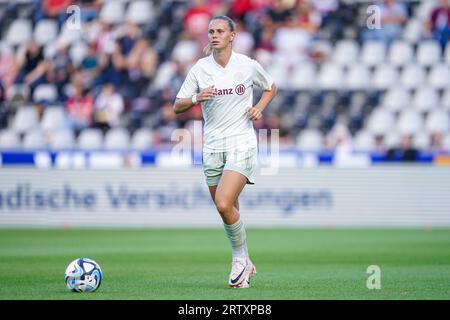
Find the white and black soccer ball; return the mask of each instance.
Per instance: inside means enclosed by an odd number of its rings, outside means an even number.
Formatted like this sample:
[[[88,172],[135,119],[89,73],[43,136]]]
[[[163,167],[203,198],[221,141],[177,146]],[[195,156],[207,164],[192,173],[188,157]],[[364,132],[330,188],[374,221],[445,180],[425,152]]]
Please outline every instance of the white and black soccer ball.
[[[71,291],[78,292],[93,292],[98,289],[102,281],[102,277],[103,277],[101,269],[98,263],[91,259],[85,258],[78,258],[70,263],[66,269],[65,274],[65,281],[66,285]]]

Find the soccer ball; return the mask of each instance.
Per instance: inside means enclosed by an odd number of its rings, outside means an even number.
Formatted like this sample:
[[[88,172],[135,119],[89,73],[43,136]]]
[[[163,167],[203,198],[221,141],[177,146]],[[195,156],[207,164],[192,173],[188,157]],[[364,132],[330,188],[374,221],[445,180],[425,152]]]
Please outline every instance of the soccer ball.
[[[86,258],[78,258],[70,263],[67,268],[65,272],[65,281],[66,285],[71,291],[78,292],[92,292],[96,290],[100,286],[102,279],[102,272],[100,266],[93,260]]]

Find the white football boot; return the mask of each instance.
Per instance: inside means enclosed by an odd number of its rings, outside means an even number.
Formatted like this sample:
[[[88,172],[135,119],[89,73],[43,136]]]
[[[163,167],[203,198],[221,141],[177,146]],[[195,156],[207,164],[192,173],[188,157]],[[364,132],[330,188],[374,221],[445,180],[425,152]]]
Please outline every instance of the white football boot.
[[[232,262],[232,267],[229,279],[229,286],[236,288],[249,288],[251,279],[256,273],[256,269],[254,265],[250,259],[245,258],[233,257]]]

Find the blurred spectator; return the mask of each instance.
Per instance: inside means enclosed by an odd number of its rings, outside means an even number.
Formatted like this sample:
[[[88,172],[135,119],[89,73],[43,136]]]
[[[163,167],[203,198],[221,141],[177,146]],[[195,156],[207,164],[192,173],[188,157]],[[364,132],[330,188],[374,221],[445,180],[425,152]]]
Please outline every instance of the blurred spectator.
[[[205,46],[208,42],[207,32],[204,31],[209,29],[208,28],[211,17],[212,18],[213,14],[206,0],[194,0],[190,8],[189,8],[184,16],[184,30],[189,39],[192,39],[198,41],[200,46]]]
[[[94,108],[94,126],[103,129],[103,130],[118,126],[120,123],[120,118],[124,110],[124,101],[121,95],[116,92],[115,86],[111,83],[105,83],[102,88],[102,90],[98,96],[95,101]]]
[[[101,7],[102,1],[103,0],[76,0],[75,3],[80,7],[81,11],[81,18],[83,22],[89,22],[97,18]]]
[[[62,23],[63,24],[66,19],[67,14],[66,11],[69,6],[73,4],[73,0],[41,0],[34,17],[36,22],[43,19],[56,19],[61,27]]]
[[[67,117],[67,126],[74,130],[77,135],[83,129],[90,127],[92,123],[93,112],[94,108],[94,101],[92,96],[84,94],[82,85],[77,85],[73,88],[74,90],[73,95],[68,98],[65,104],[65,109]]]
[[[433,39],[437,40],[441,45],[443,49],[450,38],[450,0],[441,0],[440,5],[432,11],[428,25],[428,29],[431,34]]]
[[[63,90],[65,85],[69,82],[70,76],[74,71],[71,59],[69,55],[69,46],[65,43],[61,43],[59,46],[57,51],[51,62],[49,64],[49,69],[52,74],[53,83],[56,85],[60,99],[63,95]]]
[[[299,28],[304,30],[311,34],[315,34],[318,30],[321,24],[321,17],[319,13],[315,11],[311,5],[310,0],[299,0],[296,5],[294,9],[294,14],[292,17]]]
[[[363,41],[376,40],[382,41],[389,45],[393,42],[401,39],[403,31],[404,26],[408,17],[406,8],[403,3],[396,2],[396,0],[384,0],[384,2],[379,5],[380,11],[381,24],[381,28],[377,29],[364,29],[363,36]]]
[[[30,86],[31,94],[36,86],[42,82],[48,66],[46,61],[44,60],[43,49],[36,41],[32,41],[20,49],[19,48],[18,59],[18,64],[19,72],[15,80],[15,83],[24,83]]]
[[[180,122],[173,110],[173,105],[171,101],[166,101],[158,112],[157,117],[154,128],[156,135],[155,140],[157,144],[170,144],[172,135],[173,132],[180,127]]]
[[[6,44],[2,44],[0,50],[0,85],[6,90],[13,84],[17,74],[17,65],[14,53],[11,47]]]
[[[247,31],[244,24],[241,20],[237,20],[236,23],[236,35],[233,41],[233,48],[236,52],[244,54],[248,56],[252,56],[252,54],[254,47],[255,43],[254,39],[252,35],[249,31]]]
[[[394,148],[390,148],[387,153],[386,158],[389,161],[396,161],[413,162],[417,160],[418,156],[418,151],[413,145],[413,137],[410,135],[405,135],[401,137],[400,145]]]
[[[284,25],[284,24],[290,16],[291,14],[292,5],[288,5],[287,1],[281,0],[272,0],[271,5],[267,10],[264,16],[262,17],[261,22],[264,30],[270,29],[274,30]]]
[[[443,137],[441,132],[433,132],[431,135],[430,147],[430,151],[434,153],[443,153],[448,151],[444,145],[443,141]]]

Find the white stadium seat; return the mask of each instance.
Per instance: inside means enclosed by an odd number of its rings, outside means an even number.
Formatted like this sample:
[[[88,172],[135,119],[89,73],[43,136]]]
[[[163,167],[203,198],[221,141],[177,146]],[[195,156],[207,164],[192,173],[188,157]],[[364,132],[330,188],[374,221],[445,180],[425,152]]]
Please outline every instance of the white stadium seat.
[[[10,129],[5,129],[0,131],[0,150],[16,149],[20,149],[21,147],[21,143],[19,135],[17,133]]]
[[[349,65],[354,63],[358,59],[359,51],[359,46],[357,42],[353,40],[346,39],[338,41],[336,45],[332,54],[332,61],[339,64],[344,65]]]
[[[375,145],[374,141],[374,137],[369,131],[365,130],[360,130],[356,135],[354,141],[354,150],[359,151],[369,152],[373,150]]]
[[[361,54],[361,61],[368,66],[375,66],[379,65],[384,62],[386,56],[387,48],[383,42],[379,41],[367,41],[362,45]]]
[[[290,88],[294,90],[306,90],[315,88],[316,84],[315,81],[317,72],[316,67],[313,63],[304,62],[296,65],[293,70],[289,82]]]
[[[131,145],[133,149],[142,151],[150,149],[153,145],[153,138],[154,140],[153,134],[151,130],[147,128],[139,128],[139,129],[135,131],[132,137]]]
[[[82,149],[83,150],[89,150],[102,149],[103,147],[103,135],[101,129],[89,128],[83,130],[78,137],[78,148]]]
[[[51,149],[56,150],[71,149],[75,147],[76,145],[75,140],[75,136],[72,130],[68,129],[63,129],[65,130],[59,130],[55,131],[50,135],[50,139],[49,143]]]
[[[21,19],[16,19],[10,25],[6,35],[6,41],[11,45],[16,46],[27,43],[31,40],[32,36],[32,27],[31,20]]]
[[[123,128],[113,128],[109,130],[108,130],[105,135],[104,148],[108,150],[120,150],[129,149],[130,145],[130,136],[128,130]]]
[[[155,15],[154,17],[155,8],[153,8],[152,2],[144,0],[136,0],[130,2],[129,6],[126,13],[126,20],[138,24],[145,24],[153,22]]]
[[[403,34],[403,39],[413,44],[415,44],[420,41],[422,37],[424,34],[424,24],[422,20],[415,18],[411,18],[407,23],[404,29]]]
[[[418,149],[421,150],[425,150],[429,149],[430,145],[430,135],[426,132],[421,131],[413,135],[413,146]]]
[[[16,132],[20,134],[24,133],[29,130],[37,128],[39,123],[37,110],[32,106],[23,106],[19,107],[13,119],[12,126],[11,128]]]
[[[306,129],[299,133],[299,134],[297,138],[297,147],[302,151],[319,151],[323,149],[324,145],[324,138],[322,134],[319,130],[311,129]]]
[[[47,145],[46,139],[42,131],[38,129],[34,129],[27,132],[25,134],[23,139],[22,148],[26,150],[31,150],[44,149],[48,146]]]
[[[450,88],[450,69],[449,65],[443,64],[435,64],[431,69],[428,75],[428,82],[430,86],[436,89],[441,89]]]
[[[45,108],[42,117],[40,125],[42,130],[47,133],[53,132],[54,131],[64,126],[65,122],[65,115],[64,106],[50,106]]]
[[[444,53],[444,62],[448,65],[450,65],[450,43],[449,41],[446,45]]]
[[[41,45],[45,45],[51,42],[57,38],[58,34],[58,25],[56,21],[57,20],[45,19],[44,20],[40,20],[35,27],[34,32],[34,37],[35,41]]]
[[[441,48],[439,44],[435,41],[430,40],[428,41],[420,42],[418,45],[416,57],[417,62],[422,66],[430,66],[435,64],[441,61]]]
[[[438,106],[439,104],[439,97],[438,93],[435,89],[428,86],[424,86],[417,89],[413,97],[412,101],[412,105],[414,109],[420,112],[426,112]]]
[[[402,72],[400,77],[400,81],[402,85],[409,89],[414,89],[421,86],[425,83],[426,83],[426,75],[425,71],[420,65],[414,64],[410,64],[406,66]]]
[[[418,111],[412,110],[404,110],[399,116],[397,120],[396,129],[400,135],[413,135],[421,131],[423,127],[423,119],[421,115]]]
[[[390,45],[388,56],[388,61],[394,65],[397,66],[401,66],[409,63],[412,62],[414,53],[413,49],[411,45],[405,41],[397,41]]]
[[[87,44],[83,41],[77,41],[71,45],[69,51],[69,55],[71,59],[73,64],[76,66],[80,66],[81,63],[88,53],[88,48]]]
[[[446,135],[450,130],[450,118],[449,113],[445,110],[439,109],[435,109],[430,112],[427,116],[426,120],[425,121],[425,129],[427,133],[440,132]]]
[[[368,118],[366,127],[368,131],[374,135],[384,135],[392,131],[394,127],[395,123],[395,118],[392,112],[384,108],[377,108],[370,114]]]
[[[372,77],[372,81],[373,85],[376,89],[383,90],[389,89],[393,85],[398,83],[399,77],[400,77],[398,69],[394,66],[390,64],[382,64],[376,68]]]
[[[124,21],[125,13],[125,5],[123,2],[119,1],[108,1],[103,3],[102,8],[101,6],[99,17],[102,22],[105,22],[109,24],[118,24]]]
[[[327,90],[335,90],[339,89],[343,87],[344,71],[340,65],[328,62],[328,63],[323,63],[319,72],[318,83],[320,89]]]
[[[58,98],[58,94],[56,86],[53,84],[41,84],[36,87],[36,88],[33,94],[33,101],[37,103],[44,102],[55,102]]]
[[[442,95],[441,99],[440,104],[444,109],[450,111],[450,88],[447,88]]]
[[[346,82],[347,88],[351,90],[360,90],[365,89],[370,87],[371,77],[370,71],[366,65],[362,64],[352,64],[349,68],[347,75]]]
[[[411,103],[411,95],[407,89],[400,86],[394,86],[387,91],[382,101],[384,106],[389,110],[393,112],[397,112],[405,109],[409,107]]]

